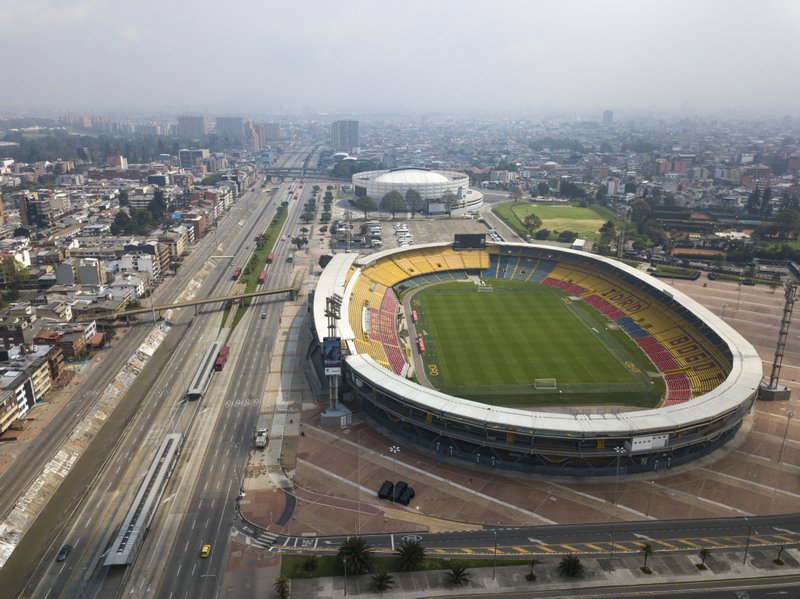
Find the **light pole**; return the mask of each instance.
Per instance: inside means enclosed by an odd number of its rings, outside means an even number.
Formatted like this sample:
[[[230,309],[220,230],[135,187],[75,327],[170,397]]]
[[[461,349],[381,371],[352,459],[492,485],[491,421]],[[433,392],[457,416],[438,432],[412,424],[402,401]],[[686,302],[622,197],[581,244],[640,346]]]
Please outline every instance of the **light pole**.
[[[344,571],[344,592],[343,596],[347,597],[347,567],[346,558],[342,558],[342,562]]]
[[[746,560],[748,552],[750,540],[751,535],[752,527],[749,522],[747,516],[745,516],[745,522],[748,526],[748,530],[743,560],[743,565],[746,564]]]
[[[357,487],[356,491],[357,495],[356,526],[357,535],[360,535],[360,436],[361,430],[357,430]]]
[[[495,530],[493,531],[494,537],[494,551],[493,562],[492,579],[495,580],[496,569],[497,549],[497,531]]]
[[[738,312],[740,304],[742,288],[742,285],[741,280],[738,285],[738,293],[736,311],[738,316]]]
[[[727,303],[723,303],[722,306],[722,316],[721,316],[724,320],[725,315],[725,311],[728,306],[728,304]]]
[[[780,452],[779,457],[779,465],[782,461],[783,455],[787,439],[790,422],[795,415],[793,411],[788,411],[786,415],[787,417],[787,421]]]
[[[646,516],[649,516],[649,513],[650,509],[653,490],[655,482],[656,481],[650,481],[650,487],[648,497],[647,507],[646,512]]]
[[[618,484],[619,478],[621,457],[625,452],[625,448],[617,446],[613,448],[617,455],[617,461],[615,482],[613,504],[616,506],[618,502]]]
[[[392,464],[393,462],[393,477],[395,483],[396,483],[396,456],[400,451],[400,446],[393,445],[389,447],[389,451],[393,457]],[[396,494],[396,484],[395,484],[392,490],[393,502],[396,502],[397,497]]]
[[[613,565],[614,549],[615,545],[615,541],[613,535],[613,534],[610,535],[611,541],[611,547],[608,572],[610,573],[614,571]]]

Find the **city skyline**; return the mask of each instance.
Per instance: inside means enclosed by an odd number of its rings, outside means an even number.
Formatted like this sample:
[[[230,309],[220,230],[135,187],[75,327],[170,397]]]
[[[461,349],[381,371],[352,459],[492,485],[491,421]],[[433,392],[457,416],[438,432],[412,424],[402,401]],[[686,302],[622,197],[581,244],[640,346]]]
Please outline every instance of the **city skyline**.
[[[67,3],[44,0],[6,5],[0,12],[0,52],[10,58],[0,110],[13,113],[53,110],[93,110],[170,111],[174,113],[231,114],[310,111],[352,114],[375,112],[590,112],[600,114],[607,108],[620,117],[640,111],[796,113],[794,98],[800,90],[796,61],[800,44],[796,34],[800,6],[783,0],[761,3],[730,2],[723,4],[678,2],[665,6],[630,1],[537,3],[514,1],[499,3],[411,2],[390,8],[365,2],[252,5],[234,1],[222,16],[216,4],[176,2],[164,7],[149,0],[135,5],[107,5],[96,0],[79,0]]]

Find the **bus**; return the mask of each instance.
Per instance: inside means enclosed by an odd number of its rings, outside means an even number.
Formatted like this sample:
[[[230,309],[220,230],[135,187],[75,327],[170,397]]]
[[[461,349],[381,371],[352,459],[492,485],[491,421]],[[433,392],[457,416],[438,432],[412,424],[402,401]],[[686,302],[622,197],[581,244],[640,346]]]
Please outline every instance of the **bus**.
[[[263,284],[265,281],[267,272],[268,271],[265,270],[261,271],[258,277],[258,284]]]
[[[198,400],[202,398],[208,388],[214,369],[214,364],[221,348],[222,344],[219,342],[214,342],[207,350],[201,359],[196,372],[186,393],[186,399],[191,400]]]
[[[272,264],[274,259],[274,252],[270,252],[267,258],[267,264]]]
[[[237,267],[234,271],[232,275],[232,280],[237,281],[240,276],[242,271],[242,267]]]
[[[214,370],[218,372],[222,371],[228,356],[229,348],[227,345],[223,345],[220,349],[214,364]]]

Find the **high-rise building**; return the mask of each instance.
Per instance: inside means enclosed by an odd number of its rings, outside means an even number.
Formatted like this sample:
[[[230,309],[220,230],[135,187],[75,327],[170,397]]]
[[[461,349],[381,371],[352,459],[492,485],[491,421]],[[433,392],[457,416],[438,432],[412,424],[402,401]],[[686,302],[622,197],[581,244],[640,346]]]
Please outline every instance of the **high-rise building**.
[[[216,127],[217,135],[221,140],[242,145],[245,139],[245,132],[244,119],[241,117],[217,117],[216,122]]]
[[[359,146],[359,122],[354,120],[340,120],[332,123],[331,132],[331,142],[334,152],[342,151],[349,152]]]
[[[281,131],[280,124],[276,122],[272,122],[264,124],[265,131],[265,135],[266,141],[276,141],[281,139]]]
[[[613,111],[609,110],[605,110],[603,113],[603,125],[611,125],[613,122]]]
[[[205,116],[197,116],[185,115],[178,117],[179,136],[183,138],[201,138],[207,133]]]

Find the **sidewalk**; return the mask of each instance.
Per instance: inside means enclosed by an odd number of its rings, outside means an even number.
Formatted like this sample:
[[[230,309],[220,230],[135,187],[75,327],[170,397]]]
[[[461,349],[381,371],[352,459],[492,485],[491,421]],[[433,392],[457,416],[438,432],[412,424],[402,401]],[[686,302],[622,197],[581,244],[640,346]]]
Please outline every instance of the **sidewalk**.
[[[504,566],[502,560],[498,560],[494,577],[492,568],[470,569],[471,581],[461,587],[453,587],[448,584],[445,570],[410,573],[392,573],[395,583],[392,590],[378,594],[370,591],[370,576],[349,576],[347,580],[347,597],[395,599],[408,599],[422,597],[488,593],[537,592],[578,588],[674,583],[707,580],[743,579],[800,574],[800,550],[794,548],[785,550],[780,558],[786,563],[782,567],[772,562],[778,554],[775,548],[762,549],[752,548],[748,554],[747,563],[743,564],[743,551],[712,552],[706,561],[707,571],[701,571],[695,566],[701,562],[696,554],[652,556],[647,560],[653,574],[644,574],[640,569],[643,563],[643,555],[623,555],[613,558],[613,570],[609,572],[609,560],[605,558],[580,558],[586,572],[579,579],[560,576],[557,569],[561,556],[543,557],[543,562],[535,567],[536,581],[528,582],[525,577],[530,571],[530,565]],[[291,581],[291,593],[293,597],[339,598],[344,596],[344,577],[323,578]]]

